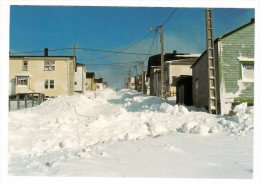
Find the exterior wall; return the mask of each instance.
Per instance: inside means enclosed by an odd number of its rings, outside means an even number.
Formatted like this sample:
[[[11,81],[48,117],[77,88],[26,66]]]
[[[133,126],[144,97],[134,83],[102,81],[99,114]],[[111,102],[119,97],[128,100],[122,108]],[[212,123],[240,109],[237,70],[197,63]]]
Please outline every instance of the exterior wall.
[[[199,107],[203,107],[208,108],[209,101],[209,97],[208,96],[209,92],[208,85],[209,87],[208,78],[208,71],[207,56],[207,52],[204,53],[204,54],[194,66],[193,65],[192,72],[192,80],[193,98],[193,102],[194,106]]]
[[[86,78],[86,84],[89,84],[86,86],[86,90],[95,90],[94,77],[92,78]]]
[[[167,74],[167,76],[165,76],[165,83],[166,81],[165,88],[166,92],[169,96],[174,95],[172,96],[176,95],[176,87],[172,85],[173,81],[172,82],[172,77],[179,77],[181,75],[192,75],[192,73],[191,64],[180,63],[172,61],[165,69],[168,70],[165,74]],[[168,63],[167,61],[166,65]]]
[[[220,83],[221,114],[228,114],[231,109],[233,104],[244,102],[252,103],[254,98],[254,82],[243,82],[241,74],[241,63],[238,58],[250,58],[254,59],[254,24],[251,24],[237,31],[236,32],[225,37],[218,42],[218,52],[219,52],[218,56]]]
[[[156,66],[152,66],[151,68],[150,83],[150,95],[152,96],[156,96],[156,87],[153,85],[157,82],[154,81],[156,80],[155,77],[155,72],[161,69],[161,67]]]
[[[77,65],[77,72],[76,70],[75,74],[74,91],[77,92],[83,92],[87,89],[85,87],[86,83],[86,79],[85,76],[87,71],[85,66],[81,65]],[[76,85],[75,83],[76,81]]]
[[[45,94],[45,96],[56,96],[61,94],[65,94],[72,95],[74,91],[74,73],[75,69],[74,66],[75,62],[70,58],[41,57],[33,58],[28,57],[26,58],[10,58],[9,81],[10,82],[9,89],[9,95],[18,93],[37,92]],[[22,87],[16,86],[16,82],[15,77],[17,75],[26,75],[26,74],[30,76],[29,83],[28,87],[24,86]],[[44,60],[48,60],[50,59],[55,61],[55,71],[44,71]],[[45,89],[44,84],[46,80],[54,80],[54,89]],[[28,71],[22,71],[23,61],[28,61]]]

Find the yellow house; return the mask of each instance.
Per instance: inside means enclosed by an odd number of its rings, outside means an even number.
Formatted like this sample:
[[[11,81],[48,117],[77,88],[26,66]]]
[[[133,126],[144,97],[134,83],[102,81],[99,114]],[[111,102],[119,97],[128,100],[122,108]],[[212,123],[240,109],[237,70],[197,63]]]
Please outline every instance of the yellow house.
[[[95,77],[95,73],[93,72],[86,72],[86,90],[90,90],[91,91],[96,90],[96,87],[94,81]]]
[[[72,95],[74,91],[74,76],[76,64],[76,56],[48,56],[48,50],[44,56],[10,56],[9,79],[9,95],[13,95],[19,93],[41,93],[45,95],[45,97],[53,97],[64,94]]]

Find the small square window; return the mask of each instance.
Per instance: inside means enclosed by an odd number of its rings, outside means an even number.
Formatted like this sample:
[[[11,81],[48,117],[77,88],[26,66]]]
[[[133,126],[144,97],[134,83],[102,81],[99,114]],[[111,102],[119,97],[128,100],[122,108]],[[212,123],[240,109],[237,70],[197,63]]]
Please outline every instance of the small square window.
[[[55,61],[53,60],[45,60],[44,63],[44,70],[47,71],[55,71]]]
[[[198,89],[199,85],[198,79],[196,79],[195,82],[195,89]]]

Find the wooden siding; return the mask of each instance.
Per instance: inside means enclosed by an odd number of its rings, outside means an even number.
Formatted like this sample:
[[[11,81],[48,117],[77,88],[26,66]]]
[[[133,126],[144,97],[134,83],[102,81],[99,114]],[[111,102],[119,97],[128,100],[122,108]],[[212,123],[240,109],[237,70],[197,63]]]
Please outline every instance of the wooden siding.
[[[254,95],[254,82],[242,82],[245,87],[238,96],[234,97],[230,96],[228,97],[227,93],[231,93],[236,94],[239,90],[240,87],[237,85],[238,81],[242,79],[241,74],[241,63],[238,59],[238,57],[254,58],[254,28],[255,28],[254,24],[251,24],[219,40],[219,49],[218,60],[220,73],[220,84],[222,84],[223,89],[221,89],[222,93],[221,98],[222,103],[224,102],[233,103],[235,99],[241,99],[241,102],[253,99]]]
[[[203,107],[207,108],[209,99],[208,96],[208,84],[209,86],[208,79],[208,69],[207,58],[207,54],[205,53],[199,60],[197,64],[192,68],[192,88],[194,93],[193,94],[193,102],[194,106],[199,107]],[[195,81],[198,80],[198,88],[195,87],[196,85]]]

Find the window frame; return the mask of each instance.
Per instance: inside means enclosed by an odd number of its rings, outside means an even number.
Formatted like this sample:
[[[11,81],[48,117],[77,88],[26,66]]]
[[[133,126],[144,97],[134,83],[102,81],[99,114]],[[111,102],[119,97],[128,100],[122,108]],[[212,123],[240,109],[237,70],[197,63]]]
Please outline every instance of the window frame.
[[[244,70],[244,66],[248,65],[252,65],[253,67],[253,74],[254,72],[254,61],[253,58],[250,62],[250,60],[242,60],[238,61],[240,62],[240,74],[242,82],[254,82],[254,76],[253,79],[249,79],[245,78]]]
[[[26,60],[23,61],[22,71],[28,71],[28,61]],[[25,66],[25,64],[26,64],[26,65]]]
[[[29,81],[28,77],[24,76],[17,76],[16,79],[16,86],[19,87],[28,87],[29,85]]]
[[[55,71],[55,64],[56,64],[55,60],[44,60],[44,71]]]
[[[55,87],[55,80],[51,79],[52,80],[47,79],[45,80],[44,81],[44,89],[54,89]]]

